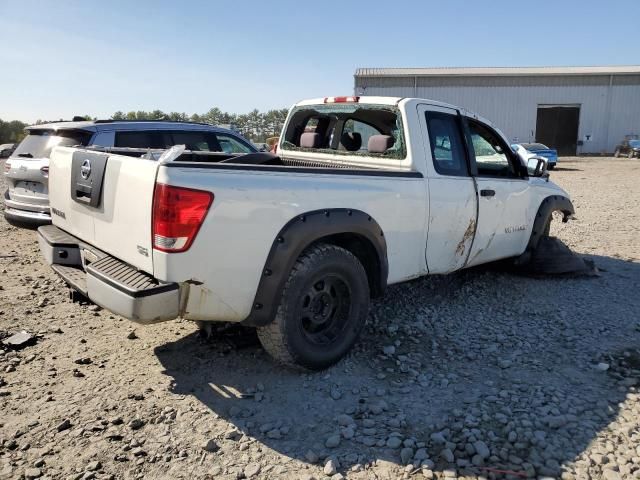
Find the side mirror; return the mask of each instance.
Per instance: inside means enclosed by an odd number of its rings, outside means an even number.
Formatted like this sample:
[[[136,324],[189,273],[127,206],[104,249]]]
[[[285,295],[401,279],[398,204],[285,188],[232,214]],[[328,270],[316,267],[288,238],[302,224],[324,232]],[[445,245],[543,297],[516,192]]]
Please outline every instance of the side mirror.
[[[548,162],[546,158],[539,156],[530,157],[527,161],[527,169],[529,176],[536,177],[543,177],[547,172]]]

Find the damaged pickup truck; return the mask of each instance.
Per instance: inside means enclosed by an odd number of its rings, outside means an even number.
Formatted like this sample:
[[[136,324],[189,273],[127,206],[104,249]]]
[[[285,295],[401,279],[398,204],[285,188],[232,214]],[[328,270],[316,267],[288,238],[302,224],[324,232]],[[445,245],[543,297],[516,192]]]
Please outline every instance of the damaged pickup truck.
[[[509,257],[526,264],[541,237],[547,234],[553,211],[561,212],[565,222],[574,210],[566,192],[549,180],[542,157],[528,165],[514,153],[505,137],[489,122],[460,108],[424,99],[375,97],[330,97],[299,102],[290,111],[275,155],[264,153],[237,154],[185,152],[176,147],[161,154],[57,147],[50,158],[50,197],[53,225],[39,228],[39,244],[48,263],[73,287],[101,306],[139,323],[155,323],[180,317],[205,322],[236,322],[256,328],[264,348],[281,363],[309,369],[322,369],[339,360],[352,347],[365,323],[371,298],[381,296],[387,286],[424,275],[445,273]]]

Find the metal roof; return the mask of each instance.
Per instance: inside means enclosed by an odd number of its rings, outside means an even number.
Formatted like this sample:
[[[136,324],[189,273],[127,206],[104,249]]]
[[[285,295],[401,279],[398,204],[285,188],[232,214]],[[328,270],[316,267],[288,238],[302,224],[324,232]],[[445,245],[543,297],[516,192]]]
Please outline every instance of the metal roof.
[[[357,68],[355,77],[416,76],[528,76],[553,75],[635,75],[640,74],[640,65],[630,65],[626,66],[583,66],[561,67],[449,67],[427,68]]]

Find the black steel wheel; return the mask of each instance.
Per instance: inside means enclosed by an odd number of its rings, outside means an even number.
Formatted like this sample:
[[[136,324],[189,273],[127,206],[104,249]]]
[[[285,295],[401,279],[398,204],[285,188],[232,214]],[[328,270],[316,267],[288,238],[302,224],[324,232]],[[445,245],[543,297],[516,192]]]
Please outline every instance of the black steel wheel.
[[[274,321],[268,325],[257,329],[259,338],[266,351],[278,361],[289,366],[311,370],[320,370],[332,365],[345,355],[356,341],[365,323],[368,312],[370,294],[367,276],[363,265],[350,251],[334,245],[318,244],[306,250],[296,262],[285,285]]]
[[[335,341],[347,324],[350,311],[351,291],[347,282],[341,276],[334,274],[324,274],[318,277],[303,295],[300,300],[297,314],[300,319],[300,326],[303,334],[310,342],[320,345],[327,345]]]

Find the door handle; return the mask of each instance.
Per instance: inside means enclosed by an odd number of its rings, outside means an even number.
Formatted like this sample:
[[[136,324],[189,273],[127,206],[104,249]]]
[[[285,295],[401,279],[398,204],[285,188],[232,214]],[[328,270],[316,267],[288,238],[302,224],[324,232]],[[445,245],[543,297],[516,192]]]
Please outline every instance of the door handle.
[[[484,189],[480,191],[481,196],[484,197],[493,197],[495,194],[495,190],[489,189]]]

